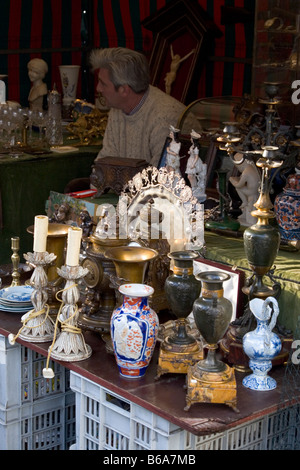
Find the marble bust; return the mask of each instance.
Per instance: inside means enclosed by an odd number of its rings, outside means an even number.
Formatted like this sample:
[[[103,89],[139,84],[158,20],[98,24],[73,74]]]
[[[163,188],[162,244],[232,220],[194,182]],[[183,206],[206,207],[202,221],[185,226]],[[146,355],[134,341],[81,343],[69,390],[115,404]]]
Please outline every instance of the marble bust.
[[[29,106],[31,110],[42,111],[45,107],[45,103],[47,99],[47,85],[43,81],[48,71],[48,66],[46,62],[42,59],[38,58],[33,58],[35,59],[30,60],[27,65],[29,78],[32,83],[28,98]]]

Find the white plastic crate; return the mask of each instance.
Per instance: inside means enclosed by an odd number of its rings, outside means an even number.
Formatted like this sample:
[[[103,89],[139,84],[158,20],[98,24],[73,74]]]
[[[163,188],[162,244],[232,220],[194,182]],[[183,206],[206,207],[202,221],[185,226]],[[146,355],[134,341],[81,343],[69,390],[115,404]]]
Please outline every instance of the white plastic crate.
[[[300,443],[298,430],[299,422],[300,404],[279,410],[273,413],[251,421],[220,433],[204,436],[197,436],[190,434],[187,441],[187,450],[284,450],[288,449],[292,450],[300,448]]]
[[[286,448],[288,442],[289,449],[299,448],[299,438],[295,416],[300,414],[299,405],[279,410],[273,413],[232,428],[223,432],[200,436],[195,435],[182,429],[163,418],[129,401],[101,386],[71,371],[70,382],[70,387],[76,394],[76,444],[73,448],[80,450],[178,450],[261,450],[282,449]]]
[[[55,377],[51,380],[43,378],[42,371],[46,364],[47,358],[17,343],[11,346],[6,337],[0,335],[0,450],[68,449],[75,441],[75,394],[70,390],[69,381],[69,371],[54,361],[50,361],[50,366],[55,370]]]
[[[103,387],[71,371],[70,382],[70,387],[76,394],[76,449],[81,450],[146,450],[155,449],[160,450],[183,449],[186,431],[145,409],[125,399]]]

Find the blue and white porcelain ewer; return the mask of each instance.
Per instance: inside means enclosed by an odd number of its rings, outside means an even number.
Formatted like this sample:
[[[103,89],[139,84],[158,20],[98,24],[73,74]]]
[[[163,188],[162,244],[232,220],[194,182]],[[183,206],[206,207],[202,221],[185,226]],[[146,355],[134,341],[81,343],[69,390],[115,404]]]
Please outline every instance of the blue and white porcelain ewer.
[[[264,300],[257,298],[252,299],[249,303],[250,309],[257,321],[257,325],[256,329],[245,334],[243,341],[243,348],[246,355],[250,358],[249,365],[253,373],[247,376],[243,379],[243,385],[252,390],[264,391],[274,389],[277,385],[276,380],[269,376],[268,373],[272,367],[272,359],[281,351],[281,339],[272,331],[275,326],[279,312],[278,304],[275,298],[269,297]]]

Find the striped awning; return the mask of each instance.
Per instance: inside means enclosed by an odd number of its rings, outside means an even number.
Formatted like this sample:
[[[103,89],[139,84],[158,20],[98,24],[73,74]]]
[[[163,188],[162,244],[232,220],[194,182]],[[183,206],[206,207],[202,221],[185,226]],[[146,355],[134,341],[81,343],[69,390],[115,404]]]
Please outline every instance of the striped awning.
[[[49,90],[55,83],[59,89],[61,85],[58,66],[62,64],[82,64],[82,43],[87,25],[82,20],[82,11],[87,8],[91,8],[92,28],[89,47],[105,47],[124,46],[143,51],[150,57],[153,40],[152,33],[144,28],[140,22],[173,0],[1,0],[0,29],[0,74],[8,74],[8,99],[18,101],[24,106],[28,106],[28,96],[31,84],[27,72],[27,63],[34,57],[41,57],[48,63],[49,69],[46,79]],[[198,0],[201,7],[206,10],[220,30],[224,33],[223,37],[215,39],[210,56],[199,78],[198,97],[210,96],[231,95],[239,96],[251,90],[251,62],[253,51],[253,22],[222,24],[221,17],[221,6],[242,7],[253,11],[255,7],[255,0]],[[82,98],[83,90],[79,80],[78,96]]]

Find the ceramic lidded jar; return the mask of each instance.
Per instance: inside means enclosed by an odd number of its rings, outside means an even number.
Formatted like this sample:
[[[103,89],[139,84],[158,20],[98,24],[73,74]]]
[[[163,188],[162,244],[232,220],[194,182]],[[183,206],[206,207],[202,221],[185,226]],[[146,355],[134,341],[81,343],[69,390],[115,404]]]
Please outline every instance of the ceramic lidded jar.
[[[274,207],[277,221],[281,237],[284,240],[300,240],[300,172],[289,176],[287,180],[287,184],[284,188],[282,193],[278,194],[275,200]]]
[[[251,375],[246,376],[243,380],[243,385],[249,389],[261,391],[271,390],[277,387],[276,380],[269,376],[268,373],[272,367],[272,360],[281,350],[282,345],[279,337],[272,331],[275,326],[279,312],[278,305],[276,299],[269,296],[266,300],[255,298],[250,301],[249,305],[251,310],[257,321],[257,326],[255,330],[247,333],[243,338],[243,347],[244,351],[250,359],[249,366],[253,372]],[[272,305],[273,309],[269,306]]]
[[[151,360],[154,350],[158,333],[159,323],[158,316],[148,304],[148,297],[153,294],[154,289],[146,284],[129,283],[120,286],[119,291],[123,296],[123,301],[122,305],[114,310],[111,317],[111,335],[114,353],[120,374],[128,378],[138,378],[144,375]]]

